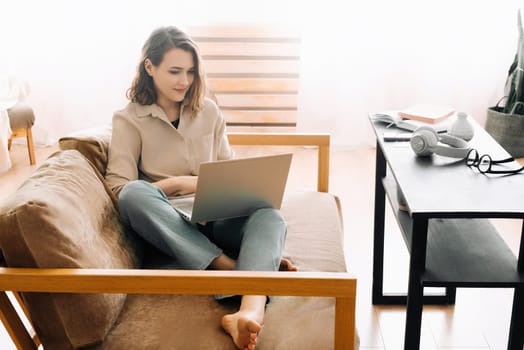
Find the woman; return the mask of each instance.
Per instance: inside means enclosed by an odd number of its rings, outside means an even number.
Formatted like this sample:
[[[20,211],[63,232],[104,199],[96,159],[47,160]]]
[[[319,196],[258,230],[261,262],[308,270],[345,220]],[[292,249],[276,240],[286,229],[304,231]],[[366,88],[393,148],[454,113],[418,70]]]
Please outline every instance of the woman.
[[[131,102],[123,109],[114,114],[112,140],[110,146],[106,180],[118,198],[119,209],[122,221],[155,247],[173,258],[180,269],[260,270],[296,269],[289,261],[281,257],[286,231],[286,225],[278,210],[261,208],[248,217],[215,221],[204,225],[188,223],[170,205],[168,198],[195,193],[199,166],[201,162],[232,158],[232,154],[226,134],[225,120],[215,103],[205,97],[205,80],[198,50],[193,41],[184,33],[174,27],[164,27],[154,31],[144,45],[136,76],[127,94]],[[253,349],[263,322],[266,300],[266,296],[242,296],[239,312],[223,316],[222,325],[239,349]]]

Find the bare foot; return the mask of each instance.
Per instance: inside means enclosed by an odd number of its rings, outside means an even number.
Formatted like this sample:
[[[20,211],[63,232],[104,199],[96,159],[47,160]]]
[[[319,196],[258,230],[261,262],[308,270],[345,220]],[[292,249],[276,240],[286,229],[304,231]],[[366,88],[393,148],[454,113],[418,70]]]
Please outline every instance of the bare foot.
[[[222,326],[227,333],[232,337],[234,343],[238,349],[247,350],[254,350],[257,342],[257,336],[262,328],[261,324],[257,321],[256,316],[252,313],[243,311],[239,311],[233,314],[225,315],[222,319]]]
[[[291,260],[290,260],[286,258],[282,258],[280,263],[279,270],[280,271],[290,271],[294,272],[299,270],[298,269],[297,266],[292,263]]]

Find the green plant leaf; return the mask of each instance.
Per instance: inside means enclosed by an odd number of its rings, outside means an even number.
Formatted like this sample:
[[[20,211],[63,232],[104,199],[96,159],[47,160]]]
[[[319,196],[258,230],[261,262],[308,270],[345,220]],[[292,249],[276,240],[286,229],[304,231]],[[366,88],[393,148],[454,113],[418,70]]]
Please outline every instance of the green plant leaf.
[[[513,62],[509,69],[505,87],[507,99],[504,109],[504,113],[519,114],[524,114],[524,31],[522,22],[521,12],[519,8],[517,21],[518,27],[518,39],[517,52]]]

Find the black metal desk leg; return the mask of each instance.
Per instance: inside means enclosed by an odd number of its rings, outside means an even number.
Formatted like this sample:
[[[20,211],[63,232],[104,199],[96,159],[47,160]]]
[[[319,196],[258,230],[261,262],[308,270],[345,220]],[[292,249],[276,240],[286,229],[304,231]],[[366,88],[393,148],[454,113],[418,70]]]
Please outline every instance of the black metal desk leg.
[[[372,295],[372,303],[377,304],[381,303],[383,298],[383,272],[384,250],[384,235],[385,213],[385,190],[382,183],[382,179],[386,176],[386,161],[382,149],[377,141],[376,150],[376,162],[375,185],[374,221],[374,237],[373,260],[373,272]]]
[[[455,304],[456,296],[456,287],[447,287],[445,288],[446,292],[446,300],[448,305],[453,305]]]
[[[425,269],[428,219],[413,217],[413,231],[411,251],[408,292],[406,316],[404,350],[418,350],[420,343],[421,326],[423,305],[423,286],[421,280],[421,275]]]
[[[510,328],[508,346],[508,350],[522,350],[524,346],[524,287],[518,287],[520,288],[515,288]]]
[[[508,350],[522,350],[524,347],[524,286],[519,286],[521,287],[515,288],[510,328],[508,346]],[[517,267],[520,272],[524,271],[524,223],[521,229],[521,237],[519,250],[518,265]]]

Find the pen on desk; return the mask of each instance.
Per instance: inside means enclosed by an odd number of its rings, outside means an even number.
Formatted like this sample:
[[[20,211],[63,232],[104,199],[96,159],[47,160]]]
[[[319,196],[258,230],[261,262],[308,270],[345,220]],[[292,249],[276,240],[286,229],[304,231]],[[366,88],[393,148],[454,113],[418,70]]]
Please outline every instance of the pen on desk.
[[[411,137],[411,134],[385,134],[387,133],[383,134],[383,140],[386,142],[401,142],[410,141]]]

